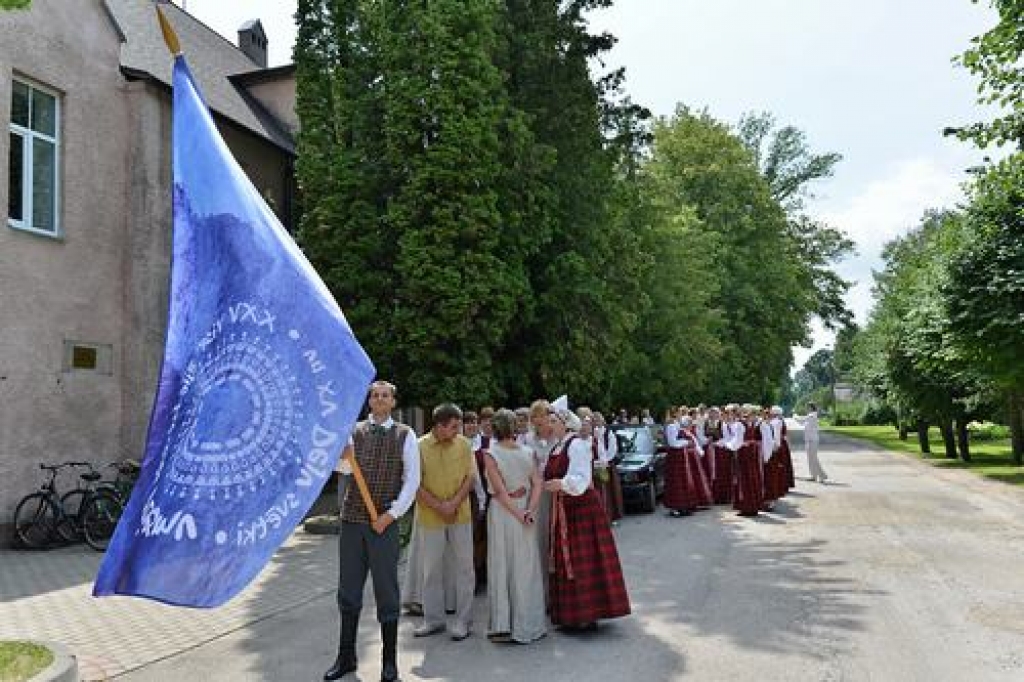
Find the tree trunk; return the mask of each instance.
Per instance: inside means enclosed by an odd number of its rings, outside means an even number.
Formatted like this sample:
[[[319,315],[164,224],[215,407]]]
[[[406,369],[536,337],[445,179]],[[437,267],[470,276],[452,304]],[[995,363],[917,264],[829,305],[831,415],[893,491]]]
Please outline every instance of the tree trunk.
[[[1024,462],[1024,400],[1019,392],[1011,391],[1009,397],[1009,424],[1011,432],[1012,457],[1015,464],[1020,465]]]
[[[957,443],[960,459],[966,462],[970,462],[971,458],[969,446],[969,438],[967,426],[968,419],[961,415],[956,421],[955,426]]]
[[[916,427],[920,449],[922,454],[930,454],[931,452],[928,436],[929,425],[927,421],[921,418],[919,418],[916,423]]]
[[[945,451],[945,455],[947,459],[957,459],[957,453],[956,442],[952,420],[948,418],[943,418],[939,424],[941,434],[943,439]]]
[[[898,428],[899,440],[904,441],[908,440],[908,427],[905,421],[900,420],[898,423]]]

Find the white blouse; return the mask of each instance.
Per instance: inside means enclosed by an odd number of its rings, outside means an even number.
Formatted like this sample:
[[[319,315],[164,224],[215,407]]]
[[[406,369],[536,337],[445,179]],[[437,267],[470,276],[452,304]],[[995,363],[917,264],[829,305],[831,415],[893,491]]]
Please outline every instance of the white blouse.
[[[592,478],[593,455],[590,441],[578,437],[573,439],[568,449],[569,465],[567,472],[561,480],[562,492],[574,496],[582,495],[591,486]],[[561,442],[555,447],[562,447]]]

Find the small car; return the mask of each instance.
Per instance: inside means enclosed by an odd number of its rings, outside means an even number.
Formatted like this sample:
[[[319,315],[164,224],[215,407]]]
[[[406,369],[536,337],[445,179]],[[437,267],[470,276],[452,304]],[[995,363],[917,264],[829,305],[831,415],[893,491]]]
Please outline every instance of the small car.
[[[663,446],[659,446],[657,436],[657,427],[630,425],[622,425],[611,427],[618,440],[619,451],[617,469],[620,477],[624,504],[637,507],[646,512],[653,512],[664,489],[665,473],[665,452]]]

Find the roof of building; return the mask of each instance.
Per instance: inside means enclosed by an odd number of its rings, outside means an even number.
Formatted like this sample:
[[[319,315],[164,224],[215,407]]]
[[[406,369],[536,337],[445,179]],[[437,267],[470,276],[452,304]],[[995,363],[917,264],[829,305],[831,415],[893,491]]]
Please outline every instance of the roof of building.
[[[245,90],[243,79],[236,80],[231,77],[260,71],[258,67],[231,42],[175,5],[164,2],[161,6],[179,38],[182,51],[188,61],[189,67],[207,103],[215,112],[262,137],[291,154],[295,154],[295,143],[286,126]],[[173,61],[163,40],[152,0],[104,0],[124,40],[121,49],[121,68],[134,76],[147,75],[156,81],[171,86]]]

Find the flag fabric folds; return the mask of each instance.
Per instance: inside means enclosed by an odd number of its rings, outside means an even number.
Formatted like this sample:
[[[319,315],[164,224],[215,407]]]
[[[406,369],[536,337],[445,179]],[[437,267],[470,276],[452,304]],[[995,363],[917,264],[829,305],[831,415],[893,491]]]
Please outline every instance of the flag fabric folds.
[[[141,475],[100,567],[93,594],[141,596],[176,605],[211,607],[224,603],[254,579],[312,505],[330,475],[364,400],[375,371],[330,293],[239,166],[218,133],[182,55],[175,58],[173,81],[173,240],[170,303],[164,357],[149,427]]]

